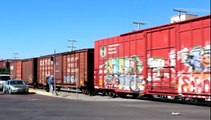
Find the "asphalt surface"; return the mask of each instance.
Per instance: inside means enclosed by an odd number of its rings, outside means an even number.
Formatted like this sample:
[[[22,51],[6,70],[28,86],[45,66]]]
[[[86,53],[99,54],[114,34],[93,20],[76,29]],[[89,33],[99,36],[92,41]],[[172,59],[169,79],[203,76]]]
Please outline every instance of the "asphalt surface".
[[[76,97],[76,93],[71,93],[59,92],[57,96],[51,93],[48,93],[42,90],[30,90],[30,94],[12,94],[12,95],[0,93],[0,120],[210,120],[210,107],[199,106],[183,104],[173,103],[168,103],[155,101],[141,100],[137,100],[117,98],[110,98],[106,96],[88,96],[79,94]]]

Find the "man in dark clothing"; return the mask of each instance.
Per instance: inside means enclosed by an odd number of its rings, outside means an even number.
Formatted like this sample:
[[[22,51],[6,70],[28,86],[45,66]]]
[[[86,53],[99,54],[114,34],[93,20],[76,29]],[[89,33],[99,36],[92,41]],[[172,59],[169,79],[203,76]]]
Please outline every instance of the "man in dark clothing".
[[[48,80],[50,76],[47,76],[46,79],[46,92],[49,92],[49,87]]]

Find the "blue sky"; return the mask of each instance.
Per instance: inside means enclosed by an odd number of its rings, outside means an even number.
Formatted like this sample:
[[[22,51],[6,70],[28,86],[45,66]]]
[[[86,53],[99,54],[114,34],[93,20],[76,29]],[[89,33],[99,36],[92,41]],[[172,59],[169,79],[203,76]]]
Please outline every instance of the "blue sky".
[[[68,47],[70,44],[67,40],[74,40],[78,41],[74,44],[77,48],[75,49],[94,48],[94,41],[97,40],[114,36],[134,30],[138,27],[131,22],[138,21],[144,22],[147,24],[141,27],[142,29],[156,26],[169,23],[170,21],[170,17],[178,14],[172,10],[175,8],[184,8],[189,10],[189,13],[201,16],[210,14],[210,0],[0,0],[0,59],[12,59],[15,55],[12,53],[20,53],[16,56],[22,59],[25,58],[31,58],[51,54],[56,50],[56,52],[63,52],[68,51]]]

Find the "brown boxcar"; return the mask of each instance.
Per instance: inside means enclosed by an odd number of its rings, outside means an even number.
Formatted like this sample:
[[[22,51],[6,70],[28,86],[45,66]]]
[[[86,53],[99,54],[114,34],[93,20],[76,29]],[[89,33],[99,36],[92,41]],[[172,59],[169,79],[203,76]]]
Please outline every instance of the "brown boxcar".
[[[7,60],[0,60],[0,68],[6,68],[7,64]]]
[[[63,79],[62,84],[71,87],[77,87],[83,91],[81,92],[85,92],[88,90],[92,90],[93,88],[93,75],[94,69],[93,71],[94,65],[94,49],[84,49],[75,51],[71,52],[65,53],[63,55]]]
[[[11,78],[14,79],[22,79],[22,61],[20,60],[13,60],[15,61],[11,61],[10,64],[10,70]]]
[[[210,15],[201,17],[171,24],[164,25],[128,33],[118,36],[100,40],[95,42],[95,67],[94,86],[96,90],[108,92],[111,96],[115,96],[117,92],[120,96],[124,96],[127,94],[132,94],[135,96],[139,94],[152,95],[156,95],[166,97],[170,96],[184,98],[197,98],[210,100]]]
[[[54,54],[56,55],[51,54],[53,55],[42,56],[37,59],[37,78],[38,78],[37,80],[38,84],[45,86],[46,86],[46,77],[48,76],[52,76],[50,75],[54,76],[54,55],[56,59],[56,79],[55,77],[56,83],[57,85],[61,83],[62,75],[62,70],[61,72],[62,65],[61,60],[58,59],[61,59],[62,55],[60,54]]]
[[[22,80],[27,84],[31,85],[35,85],[37,82],[37,58],[31,58],[29,59],[23,59],[22,62]]]
[[[9,70],[10,60],[0,60],[0,74],[10,74],[10,68]]]
[[[49,75],[56,75],[55,82],[56,80],[56,86],[59,87],[76,88],[80,89],[84,92],[91,90],[93,90],[93,81],[94,55],[94,49],[83,49],[81,50],[76,50],[76,51],[60,53],[55,55],[56,60],[55,61],[55,73],[54,70],[54,55],[43,56],[38,58],[38,84],[46,85],[46,77]]]

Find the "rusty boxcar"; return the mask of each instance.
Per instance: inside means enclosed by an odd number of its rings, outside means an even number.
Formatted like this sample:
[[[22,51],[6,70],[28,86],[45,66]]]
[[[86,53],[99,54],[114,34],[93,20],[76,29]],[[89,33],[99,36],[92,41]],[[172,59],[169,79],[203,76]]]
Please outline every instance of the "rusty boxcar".
[[[8,61],[6,60],[0,60],[0,68],[9,68],[7,67],[8,65]]]
[[[22,79],[22,61],[20,60],[13,60],[15,61],[11,61],[10,64],[10,74],[12,79]]]
[[[26,84],[31,85],[36,85],[37,81],[37,58],[31,58],[27,59],[23,59],[21,60],[22,64],[22,79]]]
[[[184,21],[136,31],[105,39],[99,40],[95,42],[94,86],[96,90],[106,92],[111,96],[115,97],[117,92],[119,96],[124,96],[131,93],[135,97],[140,94],[152,96],[155,95],[165,97],[171,96],[175,98],[188,98],[206,100],[210,100],[210,15]]]
[[[82,50],[77,50],[69,52],[65,52],[53,55],[42,56],[38,58],[38,77],[38,81],[37,79],[38,84],[42,84],[44,87],[46,84],[46,77],[49,75],[55,75],[56,86],[59,88],[65,87],[66,88],[71,88],[75,89],[77,88],[81,90],[83,92],[90,92],[90,90],[93,90],[93,81],[94,55],[94,49],[80,49]],[[55,72],[54,69],[54,62],[55,64]]]
[[[49,55],[38,57],[37,62],[37,79],[38,77],[37,82],[38,84],[43,86],[43,88],[46,84],[46,77],[50,75],[54,75],[54,57],[55,57],[57,61],[56,62],[56,66],[60,66],[55,68],[57,68],[56,70],[57,74],[59,74],[57,73],[62,74],[61,69],[57,69],[62,67],[62,65],[61,61],[58,60],[58,58],[61,58],[61,54],[56,54],[54,55]],[[56,76],[55,81],[56,79],[56,83],[61,83],[61,75],[60,76]]]
[[[9,70],[10,62],[12,60],[0,60],[0,74],[10,74],[10,68]]]

